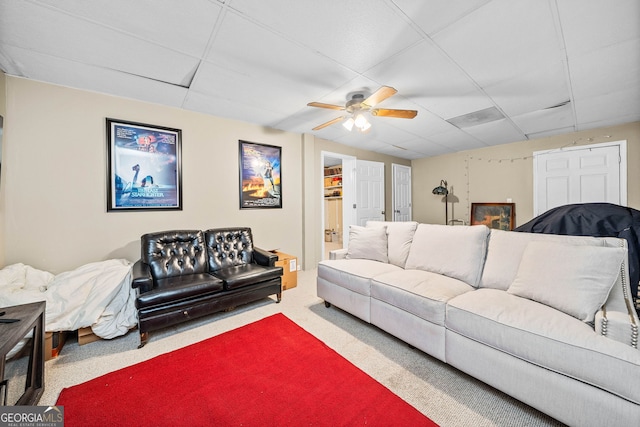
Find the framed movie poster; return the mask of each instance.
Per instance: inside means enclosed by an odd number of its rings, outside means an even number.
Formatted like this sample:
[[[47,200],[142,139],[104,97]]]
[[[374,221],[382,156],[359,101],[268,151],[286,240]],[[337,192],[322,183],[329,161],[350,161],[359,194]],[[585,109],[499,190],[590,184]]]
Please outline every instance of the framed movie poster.
[[[108,198],[107,211],[156,210],[182,210],[181,183],[181,130],[106,118],[108,152]]]
[[[249,142],[240,140],[239,144],[240,196],[240,209],[267,208],[282,208],[282,180],[281,157],[281,147]]]
[[[471,225],[484,224],[490,228],[511,231],[515,225],[515,203],[472,203],[471,208]]]

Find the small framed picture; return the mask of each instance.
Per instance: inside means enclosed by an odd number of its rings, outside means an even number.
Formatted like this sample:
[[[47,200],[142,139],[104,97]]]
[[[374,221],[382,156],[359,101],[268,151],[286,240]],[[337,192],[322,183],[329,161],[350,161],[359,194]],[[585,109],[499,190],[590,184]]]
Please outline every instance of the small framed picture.
[[[275,208],[282,208],[282,180],[281,147],[249,142],[240,140],[239,145],[239,169],[240,173],[239,188],[240,209]]]
[[[106,123],[108,150],[108,190],[107,211],[158,210],[182,210],[181,177],[181,130],[171,128],[107,118]]]
[[[515,203],[472,203],[471,208],[471,225],[485,224],[488,228],[512,231],[515,225]]]

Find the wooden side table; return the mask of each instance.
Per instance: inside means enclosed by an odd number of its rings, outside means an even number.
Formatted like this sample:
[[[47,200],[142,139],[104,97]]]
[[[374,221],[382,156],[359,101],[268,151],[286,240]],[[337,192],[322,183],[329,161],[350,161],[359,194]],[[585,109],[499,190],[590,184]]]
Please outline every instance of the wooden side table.
[[[5,370],[6,356],[28,333],[32,331],[32,345],[28,361],[24,393],[16,400],[15,405],[36,405],[44,390],[44,321],[46,302],[37,302],[9,307],[0,308],[0,313],[5,312],[0,318],[0,379],[4,387],[0,400],[0,404],[7,405],[6,398],[9,379],[5,377]],[[19,319],[12,323],[5,323],[9,319]]]

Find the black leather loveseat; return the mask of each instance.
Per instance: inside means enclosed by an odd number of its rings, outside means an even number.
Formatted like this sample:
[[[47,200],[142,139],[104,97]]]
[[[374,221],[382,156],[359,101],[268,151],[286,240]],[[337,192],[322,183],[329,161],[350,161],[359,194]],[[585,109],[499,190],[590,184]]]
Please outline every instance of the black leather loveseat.
[[[275,266],[277,255],[253,246],[252,230],[248,227],[211,229],[206,231],[196,230],[172,230],[141,235],[141,259],[134,264],[132,285],[137,291],[136,304],[141,347],[147,343],[149,332],[212,313],[228,309],[276,294],[278,304],[281,300],[282,288],[281,284],[282,268]]]

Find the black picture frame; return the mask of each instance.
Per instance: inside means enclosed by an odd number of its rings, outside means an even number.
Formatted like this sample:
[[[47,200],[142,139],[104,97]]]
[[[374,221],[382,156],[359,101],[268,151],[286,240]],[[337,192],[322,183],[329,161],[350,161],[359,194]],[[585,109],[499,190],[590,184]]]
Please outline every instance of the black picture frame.
[[[282,147],[239,140],[239,201],[240,209],[265,209],[282,208]]]
[[[136,122],[106,118],[107,158],[107,211],[151,211],[182,210],[181,150],[182,146],[182,130],[178,129]]]

